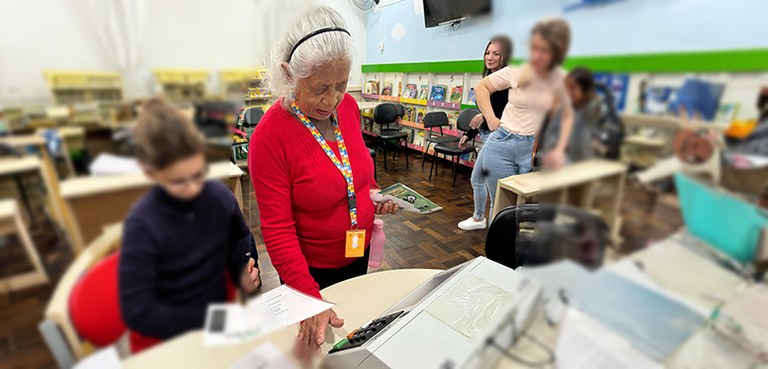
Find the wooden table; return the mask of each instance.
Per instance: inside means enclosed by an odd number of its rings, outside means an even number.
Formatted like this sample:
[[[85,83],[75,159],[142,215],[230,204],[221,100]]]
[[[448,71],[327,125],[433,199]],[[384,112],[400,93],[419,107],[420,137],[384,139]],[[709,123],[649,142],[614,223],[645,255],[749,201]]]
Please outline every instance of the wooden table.
[[[29,134],[30,135],[24,135],[0,137],[0,144],[5,144],[23,151],[29,147],[35,147],[39,153],[41,160],[41,168],[45,175],[48,204],[52,217],[62,228],[66,228],[65,216],[62,209],[63,205],[60,195],[59,182],[58,175],[52,158],[47,147],[45,138],[41,136]]]
[[[65,212],[69,213],[71,223],[67,229],[71,232],[71,236],[76,253],[102,233],[103,226],[123,221],[133,203],[141,197],[154,183],[142,173],[136,174],[81,177],[66,180],[61,182],[61,195],[65,203]],[[233,192],[241,209],[243,204],[240,178],[243,174],[242,170],[229,161],[210,164],[208,178],[224,181]]]
[[[621,222],[620,211],[627,166],[621,163],[602,159],[593,159],[585,161],[567,165],[557,170],[548,172],[534,172],[507,177],[498,181],[492,219],[503,209],[509,206],[522,204],[538,195],[553,197],[556,203],[563,204],[572,204],[585,209],[592,209],[597,184],[601,182],[612,182],[616,189],[614,200],[610,213],[603,216],[610,228],[612,241],[617,244],[620,242],[619,230]]]
[[[0,235],[5,237],[10,234],[16,234],[32,266],[32,271],[24,272],[14,275],[4,277],[0,279],[0,291],[4,292],[15,291],[38,285],[47,283],[49,280],[39,256],[20,214],[15,200],[11,199],[0,200]]]

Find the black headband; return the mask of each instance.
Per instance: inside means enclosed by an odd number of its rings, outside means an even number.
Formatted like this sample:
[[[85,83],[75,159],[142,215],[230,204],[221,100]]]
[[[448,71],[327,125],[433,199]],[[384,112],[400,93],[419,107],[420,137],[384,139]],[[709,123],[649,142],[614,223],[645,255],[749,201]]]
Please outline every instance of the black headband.
[[[303,37],[294,45],[288,59],[289,63],[292,57],[292,56],[296,50],[302,43],[311,38],[315,36],[323,33],[336,31],[343,32],[351,36],[348,30],[340,27],[325,27],[327,28],[322,28],[312,32]]]

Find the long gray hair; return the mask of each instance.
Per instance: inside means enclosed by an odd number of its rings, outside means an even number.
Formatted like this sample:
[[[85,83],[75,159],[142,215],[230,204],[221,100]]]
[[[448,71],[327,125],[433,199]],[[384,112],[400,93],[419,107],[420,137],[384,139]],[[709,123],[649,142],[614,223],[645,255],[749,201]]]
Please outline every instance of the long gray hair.
[[[351,63],[353,55],[353,47],[350,35],[338,31],[321,33],[306,40],[290,55],[297,42],[305,36],[319,29],[329,27],[340,27],[346,29],[346,25],[339,13],[330,7],[322,6],[314,9],[305,14],[298,22],[285,33],[272,54],[269,68],[268,83],[275,96],[284,97],[293,92],[299,80],[309,77],[314,73],[316,67],[329,62],[334,61]],[[283,65],[287,65],[287,72],[283,69]],[[284,99],[285,104],[289,102]]]

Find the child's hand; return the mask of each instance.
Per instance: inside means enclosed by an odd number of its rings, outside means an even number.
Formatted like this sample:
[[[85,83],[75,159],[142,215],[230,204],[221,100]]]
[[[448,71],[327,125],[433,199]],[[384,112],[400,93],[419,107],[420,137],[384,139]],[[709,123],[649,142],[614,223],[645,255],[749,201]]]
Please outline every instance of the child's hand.
[[[240,284],[244,291],[248,294],[253,294],[261,287],[260,272],[258,268],[255,264],[255,260],[251,258],[248,259],[247,267],[243,271]]]

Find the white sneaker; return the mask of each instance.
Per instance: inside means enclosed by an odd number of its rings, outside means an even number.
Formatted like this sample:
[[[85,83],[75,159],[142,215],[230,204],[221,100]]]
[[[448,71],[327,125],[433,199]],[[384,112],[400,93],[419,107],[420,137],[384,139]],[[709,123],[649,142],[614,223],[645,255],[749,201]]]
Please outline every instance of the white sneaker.
[[[480,221],[475,221],[473,217],[471,217],[467,219],[458,223],[458,228],[459,228],[466,231],[477,230],[485,229],[486,227],[486,220],[484,219]]]

